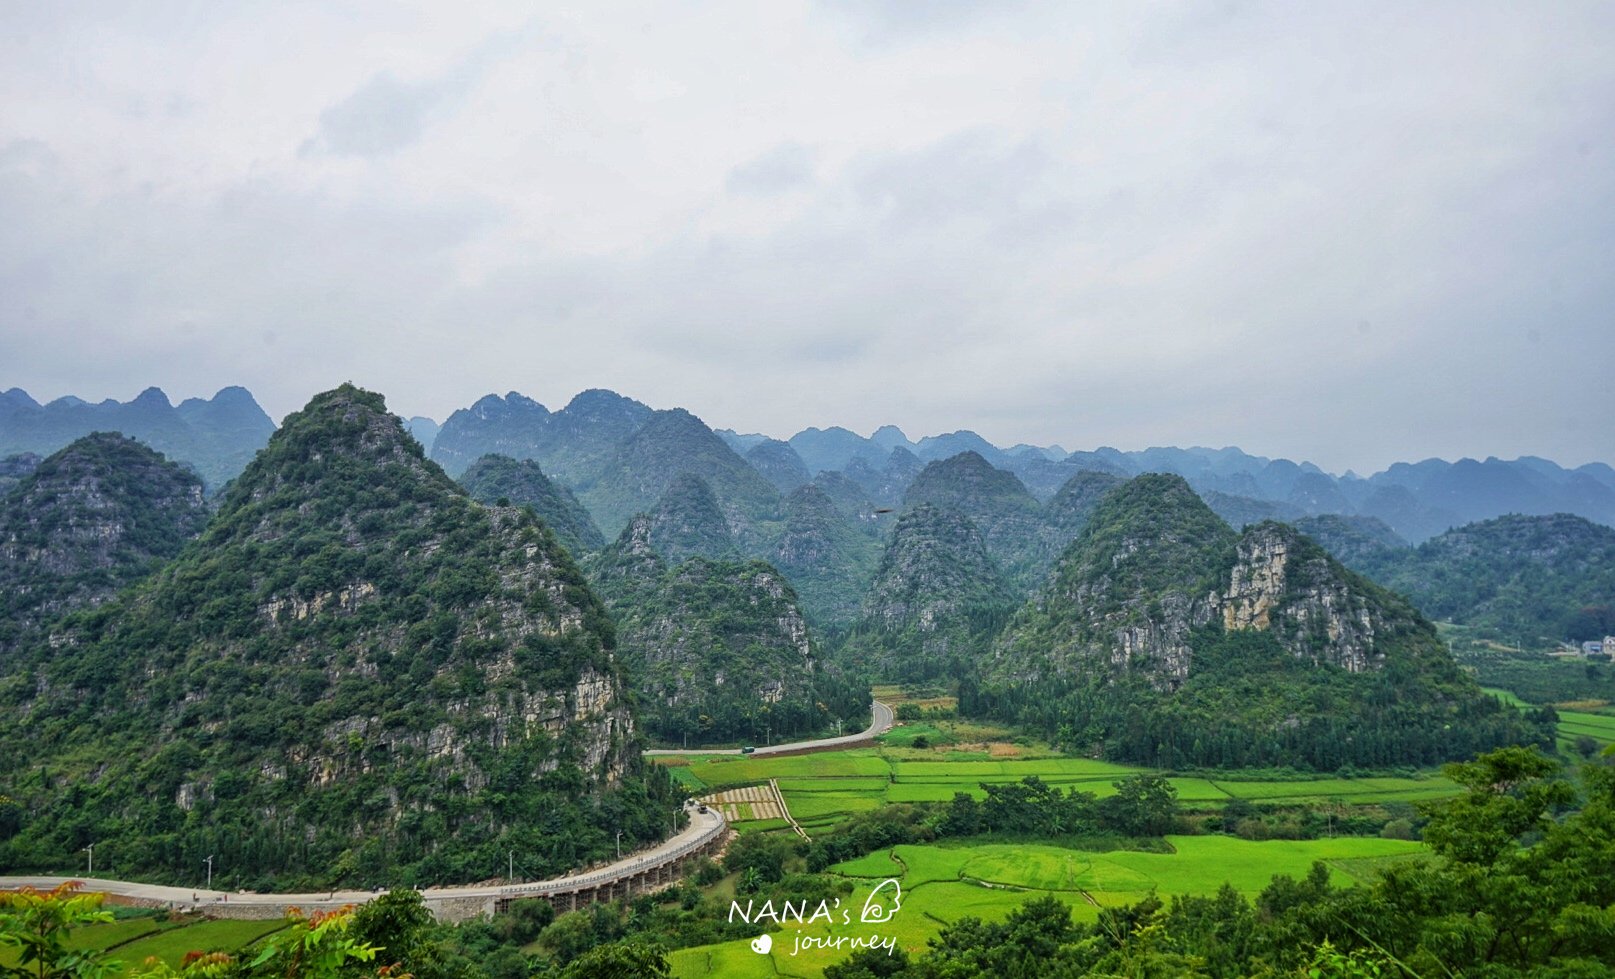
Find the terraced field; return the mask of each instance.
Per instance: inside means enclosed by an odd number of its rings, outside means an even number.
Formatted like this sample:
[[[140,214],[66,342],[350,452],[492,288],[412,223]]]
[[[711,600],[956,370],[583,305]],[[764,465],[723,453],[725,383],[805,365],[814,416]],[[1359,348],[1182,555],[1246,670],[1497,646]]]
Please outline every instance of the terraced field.
[[[1601,744],[1615,743],[1615,715],[1600,713],[1565,710],[1560,710],[1558,728],[1561,737],[1576,738],[1584,735],[1589,736]]]

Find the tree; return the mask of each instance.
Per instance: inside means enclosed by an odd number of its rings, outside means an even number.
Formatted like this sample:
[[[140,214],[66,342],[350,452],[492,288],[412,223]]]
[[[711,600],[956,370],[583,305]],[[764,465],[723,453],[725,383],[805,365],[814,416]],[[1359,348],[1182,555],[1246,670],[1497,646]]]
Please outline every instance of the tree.
[[[658,979],[669,975],[668,963],[660,950],[638,942],[626,941],[602,945],[589,950],[570,963],[560,974],[561,979],[641,979],[647,977]]]
[[[790,857],[794,849],[791,841],[781,837],[759,834],[741,834],[731,843],[723,861],[724,869],[731,873],[753,870],[757,871],[757,882],[763,884],[777,882],[783,877],[786,860]]]
[[[1177,791],[1164,776],[1156,774],[1138,774],[1114,783],[1116,794],[1099,802],[1100,820],[1105,827],[1130,836],[1161,836],[1169,832],[1177,812]]]
[[[393,965],[394,971],[406,972],[418,979],[432,979],[445,974],[440,947],[430,937],[435,920],[419,892],[411,889],[400,889],[381,895],[361,906],[354,913],[349,932],[355,941],[376,948],[378,960]]]
[[[122,971],[122,963],[105,960],[97,951],[69,948],[68,941],[70,929],[89,924],[112,921],[112,914],[99,909],[106,895],[99,893],[81,893],[82,883],[70,880],[47,892],[27,887],[11,892],[0,892],[0,947],[15,950],[17,966],[0,965],[0,976],[36,979],[99,979]]]
[[[1488,866],[1513,847],[1515,841],[1529,830],[1543,828],[1551,809],[1569,804],[1575,795],[1568,784],[1554,777],[1560,766],[1531,748],[1510,747],[1492,751],[1471,762],[1449,764],[1442,768],[1446,777],[1470,790],[1465,795],[1451,801],[1422,807],[1431,820],[1424,830],[1424,840],[1440,855],[1461,863]]]

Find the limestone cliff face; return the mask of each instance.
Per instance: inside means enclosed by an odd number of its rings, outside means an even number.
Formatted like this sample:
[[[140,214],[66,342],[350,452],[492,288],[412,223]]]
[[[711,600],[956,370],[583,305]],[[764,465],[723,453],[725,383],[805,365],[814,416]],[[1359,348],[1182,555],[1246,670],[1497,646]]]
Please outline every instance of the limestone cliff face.
[[[1115,642],[1111,649],[1110,662],[1114,668],[1128,668],[1136,664],[1168,686],[1176,686],[1188,676],[1192,654],[1188,641],[1190,632],[1212,618],[1214,606],[1210,600],[1194,600],[1180,593],[1173,593],[1163,597],[1156,606],[1158,614],[1115,626],[1113,632]]]
[[[1342,566],[1317,544],[1287,524],[1261,522],[1237,536],[1176,476],[1142,476],[1108,494],[1095,509],[1092,522],[1069,550],[1047,589],[1016,616],[995,648],[993,672],[1011,679],[1092,669],[1142,671],[1158,689],[1181,686],[1192,670],[1194,631],[1214,622],[1226,630],[1269,631],[1293,657],[1356,672],[1378,669],[1386,660],[1385,639],[1414,627],[1418,618],[1403,602]]]
[[[1296,657],[1334,665],[1355,673],[1382,666],[1384,653],[1375,649],[1376,631],[1383,613],[1378,613],[1368,595],[1354,586],[1349,574],[1320,547],[1287,525],[1270,522],[1250,527],[1240,540],[1228,587],[1219,599],[1223,628],[1268,630]]]
[[[1160,687],[1174,687],[1188,676],[1191,657],[1189,642],[1192,631],[1212,620],[1218,612],[1220,584],[1236,536],[1178,476],[1145,475],[1124,484],[1102,497],[1078,539],[1067,549],[1046,588],[1016,615],[995,648],[992,672],[1009,679],[1052,675],[1095,668],[1108,671],[1138,670]]]

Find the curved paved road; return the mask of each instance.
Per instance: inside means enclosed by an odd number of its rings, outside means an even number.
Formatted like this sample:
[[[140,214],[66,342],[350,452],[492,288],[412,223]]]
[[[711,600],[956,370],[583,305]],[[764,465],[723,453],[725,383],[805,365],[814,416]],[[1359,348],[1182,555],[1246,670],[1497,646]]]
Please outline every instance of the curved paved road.
[[[872,703],[872,724],[862,732],[837,737],[788,743],[766,747],[757,747],[753,754],[759,756],[787,753],[799,753],[834,749],[868,741],[893,727],[895,716],[891,707],[875,699]],[[742,749],[652,749],[643,753],[647,756],[722,755],[740,755]]]
[[[421,892],[429,906],[439,909],[450,903],[560,893],[592,887],[635,874],[682,856],[708,843],[727,829],[724,819],[714,808],[702,813],[692,807],[689,825],[674,837],[601,868],[546,881],[513,885],[476,885],[428,888]],[[68,880],[83,880],[88,889],[125,897],[164,902],[179,908],[239,907],[283,910],[291,906],[307,910],[334,908],[369,901],[378,892],[346,890],[293,894],[264,894],[178,887],[93,878],[47,877],[0,877],[0,889],[14,889],[25,885],[48,890]],[[756,748],[757,756],[825,750],[866,742],[892,727],[895,713],[884,702],[872,701],[872,724],[862,732],[850,735]],[[740,749],[709,749],[694,751],[660,750],[647,751],[646,755],[711,754],[740,754]]]
[[[680,858],[705,845],[727,829],[722,815],[711,809],[703,813],[691,807],[689,825],[677,835],[651,848],[635,852],[619,861],[597,869],[540,882],[521,884],[452,886],[423,889],[422,894],[428,906],[437,910],[448,904],[513,897],[531,897],[595,887]],[[0,889],[14,889],[25,885],[48,890],[68,880],[81,880],[88,890],[126,897],[165,902],[182,909],[258,908],[278,912],[294,906],[306,911],[366,903],[381,892],[354,890],[339,890],[308,893],[266,894],[186,888],[93,878],[41,877],[0,877]]]

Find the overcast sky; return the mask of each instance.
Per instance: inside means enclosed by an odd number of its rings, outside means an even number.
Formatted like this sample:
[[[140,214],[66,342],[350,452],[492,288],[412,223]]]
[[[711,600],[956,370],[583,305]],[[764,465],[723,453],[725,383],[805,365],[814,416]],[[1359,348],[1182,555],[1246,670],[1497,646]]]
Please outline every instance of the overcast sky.
[[[70,3],[0,0],[0,388],[123,400],[154,383],[177,399],[243,383],[276,419],[344,379],[384,392],[393,410],[442,418],[486,393],[518,390],[557,409],[581,388],[609,387],[659,407],[686,406],[714,426],[786,436],[805,426],[900,424],[912,437],[971,427],[999,444],[1226,445],[1367,473],[1403,458],[1538,454],[1572,465],[1615,456],[1615,3],[978,3],[906,0],[552,5],[524,3]]]

